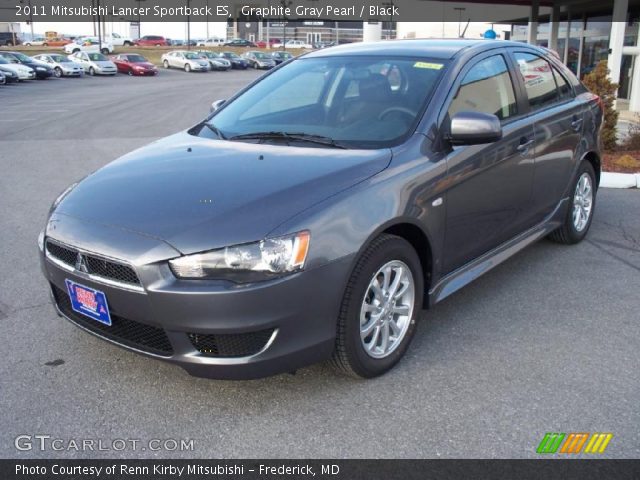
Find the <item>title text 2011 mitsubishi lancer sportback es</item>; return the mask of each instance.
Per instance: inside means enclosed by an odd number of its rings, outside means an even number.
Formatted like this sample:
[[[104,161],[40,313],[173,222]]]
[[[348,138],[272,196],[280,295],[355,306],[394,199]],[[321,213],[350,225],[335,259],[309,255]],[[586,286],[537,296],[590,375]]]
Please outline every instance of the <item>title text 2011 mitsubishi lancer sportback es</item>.
[[[567,245],[581,241],[591,225],[600,173],[599,133],[603,115],[600,99],[586,90],[573,74],[549,51],[506,41],[411,40],[342,46],[310,53],[276,68],[216,108],[203,123],[130,153],[102,168],[66,190],[55,200],[39,243],[42,265],[57,311],[79,327],[122,347],[177,364],[194,375],[215,378],[249,378],[290,371],[329,358],[342,371],[361,377],[374,377],[392,368],[408,350],[420,311],[443,299],[531,243],[546,236]]]

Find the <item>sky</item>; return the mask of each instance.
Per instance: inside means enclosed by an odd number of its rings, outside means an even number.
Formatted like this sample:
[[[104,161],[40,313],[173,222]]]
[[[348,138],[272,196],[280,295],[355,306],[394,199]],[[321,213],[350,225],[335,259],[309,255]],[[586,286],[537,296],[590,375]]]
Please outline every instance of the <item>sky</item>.
[[[93,24],[90,22],[33,22],[34,32],[35,35],[43,35],[47,31],[56,31],[58,34],[75,36],[80,35],[93,35]],[[187,33],[187,27],[185,22],[142,22],[141,29],[141,35],[160,35],[168,38],[177,39],[186,39]],[[129,37],[129,22],[107,22],[107,33],[112,31]],[[191,38],[206,38],[207,34],[207,27],[206,22],[191,22]],[[226,24],[222,22],[209,22],[209,36],[226,37]],[[26,33],[31,33],[31,26],[21,22],[21,32]]]

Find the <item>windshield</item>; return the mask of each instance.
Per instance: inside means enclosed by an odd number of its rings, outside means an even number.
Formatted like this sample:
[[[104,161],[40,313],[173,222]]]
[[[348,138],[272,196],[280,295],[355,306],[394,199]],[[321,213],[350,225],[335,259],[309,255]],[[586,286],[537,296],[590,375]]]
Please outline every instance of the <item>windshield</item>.
[[[199,56],[197,54],[193,53],[185,53],[184,56],[187,59],[199,59]]]
[[[231,58],[236,59],[240,57],[236,54],[231,52],[226,52],[222,54],[227,58]]]
[[[0,56],[0,64],[8,64],[11,63],[4,58],[5,57]]]
[[[88,55],[90,60],[93,61],[106,61],[108,60],[106,56],[102,54],[98,53],[91,53],[89,54]]]
[[[412,131],[445,66],[443,62],[403,57],[336,57],[306,58],[295,61],[267,76],[214,115],[209,122],[226,138],[263,132],[285,132],[325,137],[353,148],[382,148],[396,144]]]
[[[17,58],[20,62],[28,62],[26,63],[32,62],[32,59],[22,53],[16,52],[17,53],[12,53],[13,56]]]
[[[67,57],[60,55],[51,55],[51,59],[55,62],[61,63],[70,62],[72,61],[67,58]]]
[[[129,62],[136,63],[146,62],[147,61],[146,58],[140,55],[128,55],[127,57]]]
[[[267,54],[260,52],[253,52],[253,54],[256,58],[261,59],[265,59],[270,58]]]

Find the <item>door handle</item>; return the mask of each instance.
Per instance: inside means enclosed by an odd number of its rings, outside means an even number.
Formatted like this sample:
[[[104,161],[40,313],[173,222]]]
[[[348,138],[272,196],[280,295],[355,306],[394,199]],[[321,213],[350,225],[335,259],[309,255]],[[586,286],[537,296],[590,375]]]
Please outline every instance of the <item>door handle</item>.
[[[525,154],[534,143],[533,139],[527,141],[526,138],[522,138],[524,139],[521,139],[521,143],[516,147],[516,150],[521,153]]]
[[[572,121],[571,126],[574,131],[579,131],[581,128],[583,121],[583,119],[581,118],[577,118]]]

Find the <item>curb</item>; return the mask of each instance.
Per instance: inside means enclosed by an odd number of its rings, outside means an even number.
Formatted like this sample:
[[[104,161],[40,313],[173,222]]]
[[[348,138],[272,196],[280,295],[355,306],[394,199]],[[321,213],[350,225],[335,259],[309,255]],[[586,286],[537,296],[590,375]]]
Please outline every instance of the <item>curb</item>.
[[[640,188],[640,173],[633,174],[606,172],[602,172],[599,186],[605,188]]]

